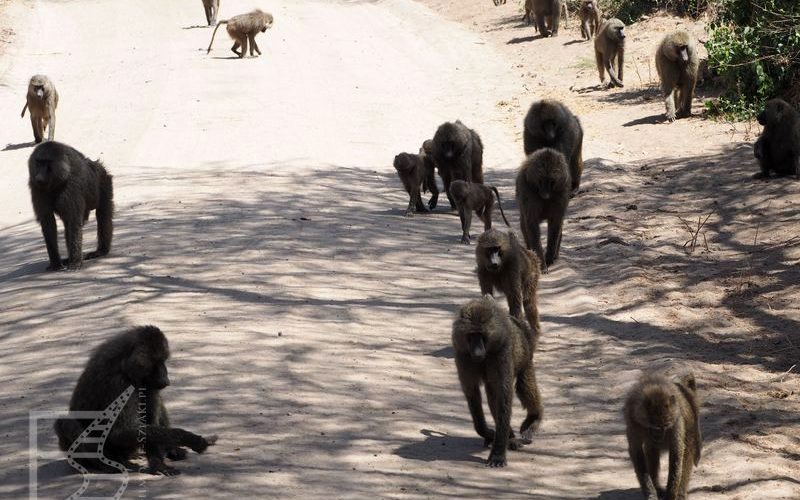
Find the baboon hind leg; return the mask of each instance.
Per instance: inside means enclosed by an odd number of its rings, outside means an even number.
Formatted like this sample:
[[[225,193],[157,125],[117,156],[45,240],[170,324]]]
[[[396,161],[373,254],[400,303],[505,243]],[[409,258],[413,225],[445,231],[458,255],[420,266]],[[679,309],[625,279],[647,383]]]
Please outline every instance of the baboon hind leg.
[[[462,233],[461,244],[470,244],[470,232],[472,216],[472,211],[466,206],[460,206],[459,209],[459,214],[461,221]]]
[[[255,38],[255,34],[249,34],[248,37],[250,44],[250,55],[255,58],[254,51],[258,53],[258,56],[262,54],[256,43]]]
[[[516,381],[516,393],[523,406],[527,410],[527,415],[520,428],[521,437],[526,440],[530,440],[533,433],[538,427],[542,417],[543,408],[541,402],[541,397],[536,381],[533,363],[531,362],[528,367],[519,374]]]
[[[246,47],[242,48],[241,52],[237,51],[237,49],[238,49],[242,46],[238,40],[237,39],[231,49],[239,58],[243,58],[245,54]]]
[[[110,252],[113,235],[113,194],[111,181],[109,179],[102,182],[99,199],[98,206],[95,212],[97,223],[97,237],[98,243],[97,250],[88,253],[85,258],[92,259],[106,255]]]

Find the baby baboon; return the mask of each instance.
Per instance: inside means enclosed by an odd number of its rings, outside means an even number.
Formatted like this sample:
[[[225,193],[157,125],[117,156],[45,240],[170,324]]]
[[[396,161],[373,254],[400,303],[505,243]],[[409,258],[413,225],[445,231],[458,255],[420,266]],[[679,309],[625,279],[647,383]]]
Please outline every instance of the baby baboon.
[[[665,101],[667,120],[671,122],[678,118],[691,116],[691,104],[699,70],[699,60],[692,37],[685,31],[678,31],[666,36],[661,43],[655,56],[656,68],[661,81],[661,86]],[[676,114],[676,104],[678,109]]]
[[[460,216],[462,228],[462,244],[470,244],[470,231],[473,210],[484,223],[484,231],[491,229],[491,217],[496,195],[501,214],[507,226],[510,226],[504,214],[498,190],[493,186],[468,182],[461,180],[453,180],[450,186],[450,192]]]
[[[770,176],[770,171],[774,171],[778,176],[791,175],[800,176],[800,115],[795,108],[782,99],[772,99],[766,103],[764,109],[758,116],[758,122],[765,127],[754,146],[754,155],[758,160],[762,171],[754,176],[756,179]]]
[[[84,257],[82,253],[82,230],[91,210],[95,210],[97,222],[97,250],[86,255],[86,260],[106,255],[110,251],[113,232],[113,190],[112,179],[101,162],[90,160],[72,147],[53,141],[48,141],[36,147],[29,158],[29,184],[34,212],[42,230],[50,263],[47,270],[61,270],[66,262],[68,270],[77,270],[81,268]],[[59,254],[55,214],[61,218],[64,228],[68,259],[63,263]]]
[[[202,0],[208,25],[211,26],[215,25],[217,21],[217,17],[219,9],[219,0]]]
[[[693,465],[698,465],[701,454],[702,441],[698,417],[699,412],[694,375],[690,373],[677,380],[670,380],[659,374],[645,374],[628,395],[624,408],[629,454],[644,497],[648,500],[657,500],[662,493],[659,480],[659,464],[661,451],[669,451],[669,474],[665,498],[671,500],[687,498],[687,490]]]
[[[537,290],[540,271],[540,264],[538,258],[521,244],[512,230],[507,233],[494,229],[489,229],[479,237],[476,249],[477,274],[482,294],[493,294],[495,290],[502,292],[506,297],[510,314],[522,321],[522,311],[534,333],[534,348],[540,333],[537,302]]]
[[[433,140],[429,139],[424,141],[419,151],[419,154],[422,158],[425,170],[432,173],[436,171],[436,167],[432,151]],[[432,195],[429,201],[429,206],[430,210],[435,209],[438,203],[439,191],[435,181],[435,175],[429,182],[428,188]]]
[[[456,365],[461,386],[467,401],[475,429],[487,445],[492,442],[492,447],[487,463],[491,467],[502,467],[506,465],[506,448],[517,449],[525,442],[529,440],[541,421],[543,408],[535,377],[533,358],[535,342],[534,333],[526,323],[511,316],[500,307],[489,294],[482,298],[471,301],[461,307],[453,324],[452,335]],[[520,428],[523,441],[515,438],[510,424],[513,399],[512,386],[528,413]],[[495,422],[496,431],[487,426],[482,407],[480,385],[484,383],[490,410]]]
[[[564,155],[568,162],[570,171],[571,187],[572,195],[578,192],[583,168],[582,151],[583,131],[579,119],[564,105],[558,101],[545,99],[532,104],[524,120],[524,151],[527,156],[538,149],[548,147],[556,149]]]
[[[226,20],[222,20],[218,22],[212,35],[212,38],[206,53],[209,53],[216,33],[220,25],[226,24],[226,28],[229,35],[235,42],[231,49],[239,58],[243,58],[247,51],[249,40],[250,46],[250,55],[254,57],[254,51],[261,55],[261,52],[256,43],[255,38],[258,32],[264,32],[273,25],[273,17],[270,13],[266,13],[257,9],[249,13],[238,15]],[[241,46],[241,52],[236,50]]]
[[[51,80],[46,75],[34,75],[29,82],[26,98],[26,102],[20,115],[24,118],[25,110],[28,109],[35,139],[35,143],[41,143],[43,139],[45,128],[48,128],[48,140],[54,140],[54,135],[56,120],[55,112],[58,104],[59,97],[55,87]]]
[[[104,456],[126,467],[137,452],[140,445],[144,445],[150,474],[177,475],[180,471],[164,463],[164,457],[179,461],[186,457],[185,445],[200,454],[217,441],[217,436],[204,437],[179,428],[171,427],[167,412],[159,391],[171,384],[165,363],[169,356],[167,339],[158,327],[152,326],[139,326],[131,329],[104,342],[92,353],[72,395],[69,407],[69,411],[103,411],[132,385],[135,389],[115,421],[103,447]],[[87,419],[61,418],[54,423],[61,450],[66,452],[91,422]],[[87,467],[113,472],[120,472],[97,459],[75,457],[76,461]],[[80,444],[75,451],[85,453],[98,450],[96,441]]]
[[[429,208],[424,205],[421,198],[421,192],[432,192],[438,199],[438,189],[435,182],[434,171],[426,168],[426,164],[422,158],[422,149],[420,154],[401,153],[395,156],[393,164],[403,184],[406,191],[410,196],[409,203],[406,212],[406,216],[413,216],[414,210],[421,212],[428,212]],[[435,202],[432,196],[429,206],[433,203],[435,207]]]
[[[478,134],[458,120],[454,122],[447,122],[439,126],[433,138],[431,146],[433,159],[439,171],[451,208],[455,209],[456,205],[450,193],[450,184],[452,180],[464,180],[470,182],[483,183],[482,161],[483,151],[483,144]]]
[[[534,19],[537,24],[538,30],[542,37],[555,36],[558,34],[559,24],[562,5],[562,0],[532,0],[533,13]]]
[[[595,40],[595,53],[597,66],[601,83],[606,88],[615,86],[623,88],[624,55],[625,35],[624,30],[625,26],[623,22],[616,18],[612,18],[604,22],[597,33]],[[605,71],[607,71],[610,79],[609,83],[605,81]]]
[[[581,33],[584,39],[588,41],[594,36],[600,26],[602,14],[597,5],[596,0],[582,0],[579,13],[581,24]]]
[[[570,174],[563,154],[551,147],[537,150],[525,159],[518,173],[516,181],[516,195],[520,209],[520,225],[527,247],[535,252],[545,273],[559,255],[563,223],[569,200]],[[540,222],[547,220],[547,252],[543,253],[540,237]]]

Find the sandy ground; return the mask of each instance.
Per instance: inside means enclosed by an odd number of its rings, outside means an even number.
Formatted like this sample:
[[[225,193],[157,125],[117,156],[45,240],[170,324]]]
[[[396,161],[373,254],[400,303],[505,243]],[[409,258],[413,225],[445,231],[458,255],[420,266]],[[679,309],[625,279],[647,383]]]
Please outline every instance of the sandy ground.
[[[29,494],[29,412],[64,409],[90,347],[133,324],[157,323],[171,339],[173,385],[166,392],[175,425],[222,437],[207,454],[190,456],[177,479],[134,475],[125,498],[514,498],[632,500],[639,497],[627,455],[620,410],[624,393],[644,366],[676,364],[696,370],[703,399],[704,456],[691,481],[692,499],[790,499],[800,497],[799,378],[789,370],[800,358],[798,181],[753,182],[752,127],[691,118],[667,126],[648,62],[660,35],[683,22],[657,17],[630,28],[625,90],[599,91],[589,44],[580,41],[574,24],[557,39],[535,39],[514,1],[495,9],[489,0],[271,1],[276,26],[259,40],[263,57],[234,61],[224,32],[209,57],[204,50],[211,35],[197,0],[121,2],[110,0],[0,2],[0,106],[6,119],[0,132],[0,353],[0,497],[17,499]],[[488,470],[481,464],[488,452],[475,435],[455,375],[449,337],[453,311],[478,293],[471,247],[459,245],[458,219],[443,207],[430,216],[401,217],[407,201],[390,163],[397,151],[415,151],[440,122],[460,118],[484,137],[487,179],[499,187],[514,225],[513,174],[522,157],[520,121],[531,100],[558,96],[580,115],[586,131],[584,191],[572,201],[560,262],[539,286],[544,333],[536,358],[546,417],[531,447],[510,454],[506,470]],[[105,162],[115,177],[117,216],[113,254],[76,273],[43,273],[47,257],[29,204],[26,161],[31,149],[29,120],[18,119],[28,78],[39,71],[52,76],[61,96],[56,137]],[[65,498],[80,485],[58,452],[48,421],[39,421],[36,466],[38,498]],[[693,251],[682,219],[691,224],[709,215]],[[247,11],[252,2],[223,0],[222,17]],[[117,485],[96,480],[93,494],[109,494]],[[87,249],[95,244],[93,221],[84,229]]]

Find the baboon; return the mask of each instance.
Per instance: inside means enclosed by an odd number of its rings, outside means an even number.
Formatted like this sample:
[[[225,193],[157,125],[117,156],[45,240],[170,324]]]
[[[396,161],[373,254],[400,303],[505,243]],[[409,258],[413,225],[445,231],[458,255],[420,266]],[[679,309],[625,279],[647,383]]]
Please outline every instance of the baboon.
[[[542,37],[557,36],[559,28],[559,24],[562,7],[562,0],[532,0],[532,10],[534,19],[537,24],[538,30]]]
[[[433,156],[432,147],[433,149],[433,143],[432,138],[424,141],[419,151],[419,155],[421,156],[426,172],[436,172],[436,165]],[[435,209],[438,203],[439,192],[435,180],[435,175],[429,186],[432,195],[429,201],[429,206],[430,210]]]
[[[699,68],[699,61],[694,42],[689,33],[685,31],[678,31],[666,36],[661,43],[655,56],[656,68],[661,81],[661,88],[665,99],[666,117],[669,122],[673,122],[677,118],[687,117],[691,116],[691,105]],[[676,104],[678,108],[676,113]]]
[[[800,176],[800,115],[795,108],[782,99],[772,99],[765,104],[765,108],[757,117],[759,123],[764,127],[760,136],[754,145],[754,154],[759,162],[761,171],[753,177],[757,178],[764,178],[770,176],[770,171],[774,171],[778,176],[793,175]]]
[[[34,212],[42,230],[50,263],[46,270],[62,270],[65,264],[68,270],[80,270],[84,259],[92,259],[108,254],[111,247],[113,231],[113,191],[112,178],[100,161],[90,160],[74,148],[55,141],[48,141],[36,147],[29,158],[29,184]],[[95,210],[97,222],[97,249],[84,257],[82,253],[82,230],[91,210]],[[59,252],[55,214],[61,218],[64,228],[68,259],[62,262]]]
[[[211,26],[216,25],[219,8],[219,4],[220,0],[202,0],[208,25]]]
[[[458,120],[454,122],[447,122],[439,126],[435,133],[431,144],[432,156],[443,182],[445,191],[452,209],[456,209],[456,205],[450,192],[450,184],[452,180],[464,180],[470,182],[483,183],[482,159],[483,153],[483,144],[478,134],[473,130],[465,126],[462,122]]]
[[[525,22],[529,25],[533,24],[535,32],[538,32],[538,25],[535,17],[534,10],[533,6],[534,0],[525,0],[524,5],[524,9],[525,13],[523,17],[523,22]]]
[[[104,443],[103,450],[105,457],[124,467],[129,467],[129,460],[136,455],[139,448],[143,443],[150,474],[177,475],[180,471],[164,463],[164,457],[179,461],[186,457],[185,445],[200,454],[217,441],[217,436],[203,437],[183,429],[171,427],[166,408],[159,392],[170,384],[165,362],[169,357],[168,342],[161,330],[154,326],[139,326],[122,333],[100,344],[91,355],[76,385],[69,404],[69,411],[103,411],[132,385],[135,389],[116,419]],[[89,436],[80,436],[91,423],[92,419],[60,418],[54,424],[61,451],[68,451],[75,441]],[[76,461],[85,467],[111,472],[122,472],[97,459],[75,457]],[[73,450],[79,453],[95,452],[98,444],[86,441]]]
[[[549,147],[537,150],[526,158],[519,170],[516,181],[516,195],[520,209],[520,225],[528,249],[532,249],[539,259],[542,271],[546,273],[559,255],[562,233],[562,228],[569,200],[570,174],[563,153]],[[547,220],[547,252],[543,253],[540,237],[540,222]]]
[[[501,4],[506,4],[506,0],[493,0],[493,2],[495,6],[499,6]]]
[[[521,244],[513,231],[503,232],[496,229],[489,229],[479,237],[476,252],[477,274],[482,294],[493,294],[496,289],[506,296],[510,315],[522,320],[522,310],[534,334],[534,348],[538,340],[541,329],[538,318],[537,291],[540,269],[540,264],[536,255]]]
[[[629,394],[624,407],[629,454],[644,497],[648,500],[657,500],[664,494],[659,481],[659,464],[661,451],[669,451],[669,471],[666,493],[663,498],[673,500],[686,498],[692,467],[698,465],[701,455],[702,439],[698,418],[699,410],[694,377],[690,372],[679,379],[671,380],[662,375],[651,373],[643,376]]]
[[[424,205],[421,198],[421,192],[431,192],[433,195],[429,204],[435,206],[434,196],[438,197],[438,188],[436,185],[433,169],[426,168],[426,164],[423,159],[423,150],[421,149],[419,154],[401,153],[395,156],[393,164],[401,180],[406,191],[410,197],[408,206],[406,212],[406,216],[413,216],[414,211],[423,212],[428,212],[429,208]]]
[[[462,244],[470,244],[470,232],[473,210],[484,223],[484,231],[489,230],[492,224],[492,213],[495,202],[495,194],[503,219],[508,227],[510,226],[504,214],[499,193],[496,187],[475,183],[471,183],[461,180],[454,180],[450,186],[450,191],[458,210],[462,228]]]
[[[258,32],[264,32],[273,25],[273,16],[258,9],[249,13],[235,16],[227,20],[222,20],[218,22],[212,35],[211,41],[207,50],[207,54],[210,52],[216,32],[220,25],[226,24],[226,29],[229,35],[235,42],[231,49],[239,58],[243,58],[246,54],[248,47],[248,40],[250,44],[250,56],[254,57],[254,51],[260,55],[262,54],[256,43],[255,38]],[[236,50],[241,46],[241,52]]]
[[[535,377],[533,355],[535,342],[534,333],[528,324],[511,316],[500,307],[489,294],[480,299],[472,300],[460,308],[452,328],[452,340],[455,353],[455,361],[461,386],[469,407],[475,430],[484,439],[485,445],[493,444],[487,463],[491,467],[502,467],[506,465],[506,448],[517,449],[530,440],[541,420],[543,408]],[[510,424],[513,400],[512,387],[528,414],[520,426],[521,440],[515,438]],[[483,413],[480,387],[483,382],[496,431],[488,427]]]
[[[26,102],[21,113],[21,117],[24,117],[26,109],[28,109],[35,140],[37,144],[42,142],[44,135],[45,128],[48,128],[48,141],[54,140],[56,117],[55,113],[59,100],[59,96],[53,83],[46,75],[34,75],[29,82],[26,98]]]
[[[583,131],[580,121],[567,107],[558,101],[546,99],[532,104],[524,120],[524,130],[523,137],[525,154],[528,155],[540,148],[549,147],[559,150],[567,159],[570,171],[571,187],[572,195],[576,194],[579,188],[583,169],[582,149]]]
[[[613,18],[604,22],[601,26],[594,41],[595,49],[596,62],[601,84],[606,88],[615,86],[624,88],[623,81],[625,40],[624,23],[618,19]],[[605,73],[607,71],[610,79],[609,83],[605,81]]]
[[[581,33],[584,39],[588,41],[594,36],[600,26],[602,13],[598,7],[596,0],[582,0],[581,6],[579,11],[579,15],[581,23]]]

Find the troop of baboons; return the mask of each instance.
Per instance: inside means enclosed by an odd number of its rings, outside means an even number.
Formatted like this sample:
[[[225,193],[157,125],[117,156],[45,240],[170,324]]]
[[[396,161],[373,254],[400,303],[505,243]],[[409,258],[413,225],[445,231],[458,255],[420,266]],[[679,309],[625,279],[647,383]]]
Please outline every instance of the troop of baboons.
[[[409,197],[405,215],[435,210],[440,192],[434,175],[438,171],[451,209],[459,212],[462,244],[471,244],[472,212],[485,224],[474,251],[479,296],[460,307],[452,324],[452,342],[457,373],[475,429],[491,449],[486,465],[494,468],[507,465],[506,450],[516,450],[529,443],[543,416],[543,405],[535,375],[535,352],[542,332],[536,295],[540,279],[558,260],[570,198],[580,194],[584,131],[579,118],[562,102],[544,99],[533,102],[522,121],[523,159],[515,175],[515,197],[519,208],[520,240],[506,218],[498,187],[484,183],[484,144],[479,134],[459,120],[442,123],[415,153],[398,153],[392,163]],[[91,355],[70,399],[69,411],[104,411],[131,387],[140,394],[123,404],[105,443],[105,460],[82,457],[91,447],[92,419],[60,418],[54,425],[61,450],[77,454],[75,461],[83,467],[111,472],[125,470],[139,449],[138,433],[145,429],[144,451],[150,473],[168,475],[180,473],[164,461],[185,459],[187,447],[200,454],[217,441],[217,435],[204,437],[171,425],[160,391],[170,384],[166,364],[170,352],[165,334],[155,326],[140,326],[124,332],[102,343]],[[35,142],[41,143],[48,128],[48,140],[35,148],[29,158],[29,184],[34,214],[41,227],[51,270],[80,270],[85,260],[107,255],[112,247],[114,206],[112,177],[99,160],[91,160],[69,145],[54,141],[55,115],[59,97],[52,80],[42,74],[31,77],[22,114],[29,110]],[[692,469],[700,461],[702,442],[695,376],[690,372],[673,379],[659,373],[646,373],[630,392],[623,408],[630,458],[644,497],[685,498]],[[764,128],[753,149],[762,171],[756,176],[800,174],[800,114],[787,102],[774,98],[757,118]],[[665,101],[667,121],[690,116],[699,60],[693,39],[685,30],[666,35],[654,57]],[[582,0],[579,12],[582,39],[592,40],[601,83],[606,87],[623,87],[625,26],[619,19],[602,20],[599,0]],[[207,24],[214,27],[208,53],[220,25],[225,24],[237,57],[262,55],[254,36],[272,27],[273,15],[259,10],[217,21],[220,0],[203,0]],[[558,35],[561,17],[567,17],[564,0],[525,0],[525,19],[545,37]],[[83,254],[83,227],[93,210],[97,220],[97,250]],[[517,436],[510,425],[514,392],[527,412]],[[659,459],[663,451],[669,452],[669,474],[665,492],[659,484]],[[59,252],[56,216],[63,222],[68,257],[62,260]],[[502,231],[491,226],[495,203],[509,229]],[[483,412],[481,385],[485,390],[495,429],[489,427]],[[542,247],[540,223],[547,222],[546,250]],[[506,296],[507,310],[494,300],[495,291]],[[138,406],[143,399],[146,410],[142,418]],[[421,198],[424,192],[432,193],[426,205]],[[506,0],[493,0],[496,7]]]

